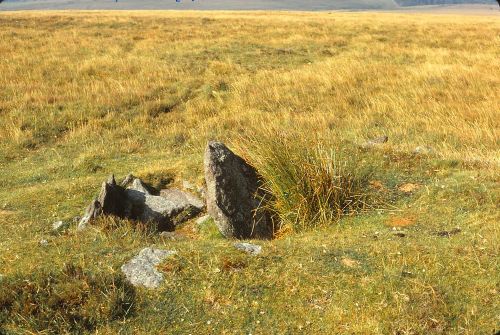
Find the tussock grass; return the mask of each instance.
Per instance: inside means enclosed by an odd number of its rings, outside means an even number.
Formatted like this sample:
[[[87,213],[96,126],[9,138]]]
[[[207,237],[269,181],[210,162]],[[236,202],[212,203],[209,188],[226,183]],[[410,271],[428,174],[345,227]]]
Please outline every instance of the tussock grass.
[[[298,133],[285,134],[275,129],[264,128],[263,132],[256,130],[254,137],[244,139],[240,150],[257,169],[263,178],[264,183],[263,190],[269,195],[265,206],[274,213],[278,225],[279,235],[286,231],[302,231],[313,227],[335,223],[343,216],[356,214],[374,206],[374,194],[370,197],[369,182],[372,178],[374,166],[367,163],[355,148],[325,148],[320,145],[301,137]]]

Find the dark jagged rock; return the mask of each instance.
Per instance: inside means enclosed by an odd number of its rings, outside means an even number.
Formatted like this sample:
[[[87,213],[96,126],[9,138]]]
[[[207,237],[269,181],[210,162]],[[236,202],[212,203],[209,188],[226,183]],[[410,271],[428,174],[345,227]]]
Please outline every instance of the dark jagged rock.
[[[221,233],[226,237],[242,239],[249,238],[273,238],[273,225],[271,215],[261,207],[261,203],[264,199],[265,195],[260,188],[262,183],[261,178],[253,167],[226,147],[222,142],[209,142],[205,152],[204,162],[205,176],[207,188],[206,195],[208,213],[213,217]]]
[[[101,205],[102,209],[102,213],[105,215],[113,215],[122,218],[125,216],[125,202],[126,204],[125,189],[117,184],[113,175],[107,181],[103,183],[100,194],[98,200]]]

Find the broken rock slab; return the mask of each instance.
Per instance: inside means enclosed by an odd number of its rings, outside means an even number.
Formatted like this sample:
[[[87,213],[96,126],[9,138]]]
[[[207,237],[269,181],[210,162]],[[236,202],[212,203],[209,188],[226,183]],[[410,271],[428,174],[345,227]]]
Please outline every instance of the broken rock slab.
[[[257,171],[240,157],[235,154],[221,142],[209,142],[205,151],[204,164],[206,184],[207,188],[206,193],[207,208],[208,212],[214,219],[220,231],[225,237],[241,239],[252,238],[272,238],[273,234],[272,216],[261,206],[265,199],[265,195],[260,188],[263,182]]]
[[[127,188],[125,192],[129,203],[126,212],[126,216],[139,221],[148,222],[153,222],[157,224],[157,230],[162,231],[172,230],[179,224],[195,216],[202,211],[204,207],[204,203],[192,194],[176,189],[172,189],[162,190],[159,196],[151,194],[145,184],[139,179],[135,179],[132,183],[131,187]]]
[[[102,215],[110,215],[135,220],[154,225],[154,230],[162,231],[173,230],[175,226],[193,217],[202,211],[204,207],[204,203],[192,194],[183,191],[172,189],[164,190],[158,195],[153,195],[158,193],[139,179],[129,175],[121,184],[125,186],[117,185],[114,177],[110,177],[109,180],[102,184],[101,191],[98,198],[91,203],[79,223],[78,229],[82,229],[86,227],[89,222]]]
[[[165,250],[150,248],[145,248],[140,251],[138,255],[134,257],[128,262],[120,267],[122,271],[133,286],[143,286],[147,288],[157,288],[164,280],[164,275],[155,268],[159,264],[165,259],[176,254],[176,251]]]

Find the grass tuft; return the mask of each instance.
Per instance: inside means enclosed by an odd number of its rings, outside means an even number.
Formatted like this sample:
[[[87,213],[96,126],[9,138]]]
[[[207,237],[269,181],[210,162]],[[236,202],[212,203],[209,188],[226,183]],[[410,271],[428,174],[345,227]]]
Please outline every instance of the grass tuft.
[[[371,178],[373,168],[369,165],[365,166],[359,158],[352,151],[348,154],[340,149],[328,148],[294,136],[277,136],[268,131],[267,135],[249,138],[245,139],[243,145],[250,161],[257,169],[262,176],[264,181],[263,189],[269,196],[270,201],[265,205],[279,218],[280,231],[302,231],[308,228],[329,224],[336,222],[343,216],[355,214],[370,208],[370,204],[373,199],[370,195],[369,182]]]
[[[91,331],[108,322],[125,318],[131,315],[135,306],[135,289],[130,285],[121,274],[91,274],[86,272],[80,267],[68,263],[62,271],[46,273],[36,273],[26,277],[19,275],[7,278],[0,283],[0,333],[7,331],[12,327],[30,332],[41,332],[53,334],[69,333],[78,334]]]

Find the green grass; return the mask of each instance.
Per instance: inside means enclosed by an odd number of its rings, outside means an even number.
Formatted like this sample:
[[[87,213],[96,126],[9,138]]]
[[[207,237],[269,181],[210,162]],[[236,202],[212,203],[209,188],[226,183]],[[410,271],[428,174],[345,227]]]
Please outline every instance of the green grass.
[[[499,22],[492,16],[449,16],[349,13],[320,13],[70,12],[0,13],[0,122],[0,295],[3,331],[8,334],[77,332],[107,334],[206,334],[491,334],[499,330],[499,236],[498,131],[500,52],[498,46]],[[102,181],[113,172],[119,180],[131,172],[156,187],[180,186],[185,179],[198,186],[203,186],[203,154],[207,140],[220,139],[258,168],[266,179],[266,188],[275,196],[272,207],[282,219],[283,229],[274,241],[255,241],[263,246],[263,255],[251,257],[233,248],[233,241],[222,239],[211,220],[199,227],[192,221],[179,228],[184,238],[173,242],[131,222],[106,218],[80,233],[73,222],[69,231],[57,236],[50,232],[54,220],[72,221],[97,194]],[[179,252],[159,266],[167,281],[157,290],[135,289],[133,314],[118,313],[124,310],[101,293],[120,292],[127,284],[117,285],[121,265],[149,245]],[[51,306],[51,298],[65,286],[81,298],[73,315],[63,305]],[[32,314],[20,305],[22,294],[34,288],[41,293],[28,296],[44,313]],[[388,134],[389,142],[371,150],[358,145],[381,134]],[[67,320],[88,312],[93,321],[90,327]],[[82,269],[84,275],[74,278],[63,273],[67,263]],[[434,151],[425,155],[413,154],[415,146],[429,145]],[[461,231],[447,238],[437,234],[458,227]]]

